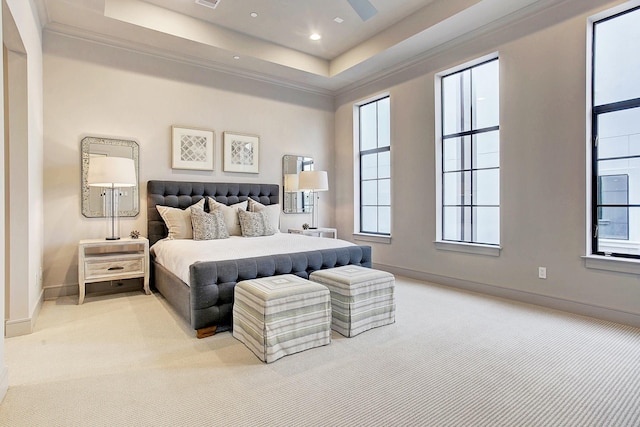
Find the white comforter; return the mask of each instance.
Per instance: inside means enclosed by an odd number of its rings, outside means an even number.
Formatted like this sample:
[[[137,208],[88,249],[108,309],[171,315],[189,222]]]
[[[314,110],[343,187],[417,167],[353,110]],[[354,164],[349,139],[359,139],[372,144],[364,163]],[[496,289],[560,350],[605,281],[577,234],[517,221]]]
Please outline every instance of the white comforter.
[[[190,284],[190,278],[189,268],[191,264],[200,261],[213,261],[246,258],[277,254],[283,254],[341,247],[354,246],[354,244],[343,240],[327,238],[321,238],[296,234],[277,233],[272,236],[250,237],[231,236],[227,239],[213,240],[172,240],[164,239],[157,242],[151,247],[151,251],[159,263],[183,280],[186,284]]]

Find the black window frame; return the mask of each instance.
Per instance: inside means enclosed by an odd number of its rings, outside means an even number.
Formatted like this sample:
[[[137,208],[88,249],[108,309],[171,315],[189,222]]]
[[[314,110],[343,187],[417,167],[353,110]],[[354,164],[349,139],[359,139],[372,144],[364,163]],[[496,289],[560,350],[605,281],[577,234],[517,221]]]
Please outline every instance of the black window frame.
[[[391,236],[391,222],[389,225],[389,233],[380,232],[378,227],[379,223],[377,220],[377,230],[373,231],[363,229],[363,207],[374,207],[378,208],[382,206],[391,208],[391,202],[387,205],[383,205],[379,203],[374,205],[370,204],[365,205],[363,202],[363,182],[376,181],[380,181],[380,178],[363,179],[362,166],[364,156],[372,154],[379,154],[385,152],[391,152],[391,139],[388,146],[362,150],[362,120],[361,109],[366,106],[372,104],[376,104],[385,99],[390,99],[390,95],[386,95],[358,105],[358,127],[359,175],[359,232],[365,234],[384,236]],[[376,113],[376,129],[378,129],[378,116]],[[388,179],[391,185],[391,172],[388,178],[383,178],[384,180]],[[391,126],[391,122],[389,122],[389,127]]]
[[[640,255],[614,252],[606,252],[599,249],[599,227],[598,220],[600,208],[607,207],[624,207],[628,210],[633,207],[640,208],[640,204],[605,204],[600,202],[598,163],[601,160],[609,160],[612,158],[606,158],[600,159],[598,156],[598,119],[600,115],[635,108],[640,108],[640,98],[634,98],[598,105],[595,104],[595,93],[596,89],[595,85],[596,75],[596,49],[597,25],[604,22],[617,18],[626,14],[640,10],[640,6],[634,7],[592,22],[591,59],[591,139],[591,234],[592,240],[591,251],[593,255],[609,256],[614,257],[640,259]],[[617,157],[614,159],[631,158],[640,158],[640,156],[633,156]]]
[[[441,216],[442,220],[440,225],[441,241],[471,244],[479,244],[493,246],[500,246],[500,243],[490,243],[480,242],[474,239],[473,218],[473,207],[483,207],[486,205],[478,205],[473,202],[475,195],[471,192],[470,203],[454,204],[445,204],[445,174],[450,173],[471,172],[470,185],[473,189],[473,172],[480,170],[500,170],[500,166],[485,168],[473,168],[473,156],[470,161],[470,166],[468,169],[464,167],[464,159],[461,163],[463,168],[459,170],[445,172],[445,158],[444,153],[445,149],[444,144],[447,139],[460,138],[469,137],[471,139],[469,152],[473,153],[474,137],[476,135],[492,132],[500,130],[500,125],[483,128],[469,130],[450,134],[444,134],[445,124],[445,113],[444,80],[448,77],[470,70],[494,61],[499,61],[499,57],[495,57],[444,75],[440,79],[441,99],[441,103],[440,107],[442,112],[440,119],[441,133],[440,138],[440,142],[441,182],[440,186],[441,196]],[[470,232],[471,236],[466,240],[464,233],[465,228],[462,226],[462,239],[449,239],[445,238],[445,207],[463,208],[462,213],[464,217],[464,208],[470,208],[472,217],[471,222],[472,226]],[[470,83],[471,90],[473,93],[473,79]],[[464,96],[463,90],[460,96]],[[464,218],[461,220],[464,224]],[[473,112],[473,105],[471,109]]]

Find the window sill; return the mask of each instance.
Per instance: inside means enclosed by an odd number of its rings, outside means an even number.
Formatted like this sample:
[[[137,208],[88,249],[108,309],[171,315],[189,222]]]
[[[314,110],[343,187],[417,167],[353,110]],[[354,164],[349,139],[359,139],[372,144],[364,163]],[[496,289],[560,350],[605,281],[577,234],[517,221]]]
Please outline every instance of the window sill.
[[[357,233],[353,233],[353,239],[357,241],[363,241],[376,243],[380,243],[391,244],[391,236],[387,236],[370,234]]]
[[[617,272],[633,274],[640,274],[640,260],[593,255],[582,256],[585,262],[585,267],[591,269],[603,270]]]
[[[473,254],[481,255],[498,257],[500,255],[501,247],[499,246],[477,244],[456,242],[435,241],[434,243],[436,247],[436,249],[450,251]]]

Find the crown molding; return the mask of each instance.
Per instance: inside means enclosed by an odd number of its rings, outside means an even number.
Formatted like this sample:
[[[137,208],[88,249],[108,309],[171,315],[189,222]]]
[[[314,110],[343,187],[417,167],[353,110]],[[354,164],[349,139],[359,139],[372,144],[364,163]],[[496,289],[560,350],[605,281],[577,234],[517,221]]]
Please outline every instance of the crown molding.
[[[112,36],[108,36],[59,23],[49,23],[43,30],[43,34],[51,34],[97,44],[130,52],[197,67],[233,76],[303,92],[317,96],[333,98],[335,92],[314,85],[304,84],[295,81],[282,78],[278,78],[265,74],[240,68],[233,67],[229,65],[184,54],[177,54],[171,50],[158,48]]]

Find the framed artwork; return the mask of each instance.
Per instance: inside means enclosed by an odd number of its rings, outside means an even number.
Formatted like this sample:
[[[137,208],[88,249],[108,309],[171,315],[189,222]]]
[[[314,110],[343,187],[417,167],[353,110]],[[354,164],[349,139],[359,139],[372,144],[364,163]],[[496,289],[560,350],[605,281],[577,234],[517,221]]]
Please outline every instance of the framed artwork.
[[[259,173],[259,137],[257,136],[225,131],[223,135],[224,145],[223,164],[223,168],[225,172]]]
[[[172,126],[172,168],[177,169],[205,170],[214,171],[214,147],[215,139],[214,131],[205,129],[189,128],[177,126]]]

